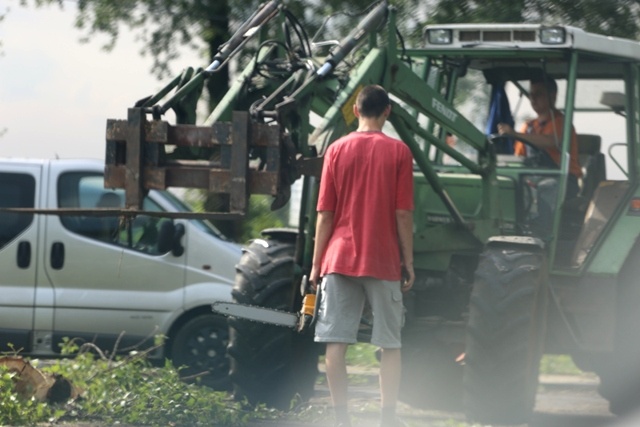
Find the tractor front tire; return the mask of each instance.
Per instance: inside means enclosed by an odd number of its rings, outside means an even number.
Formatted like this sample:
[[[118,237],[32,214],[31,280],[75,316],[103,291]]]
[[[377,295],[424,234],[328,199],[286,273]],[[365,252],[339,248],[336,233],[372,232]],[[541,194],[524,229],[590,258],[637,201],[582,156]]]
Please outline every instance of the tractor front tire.
[[[230,318],[230,342],[228,350],[231,365],[230,374],[234,389],[234,396],[238,399],[247,399],[250,404],[265,404],[270,407],[287,410],[297,401],[305,401],[312,397],[318,373],[318,348],[310,334],[300,334],[289,328],[258,323],[236,318]],[[234,301],[243,304],[273,308],[284,311],[294,311],[297,289],[292,282],[294,275],[294,245],[267,239],[256,239],[246,247],[237,267],[236,280],[232,293]]]
[[[465,412],[468,419],[477,422],[489,424],[519,424],[527,422],[533,410],[537,390],[540,358],[542,354],[547,299],[546,286],[546,257],[542,251],[530,245],[490,245],[483,254],[478,267],[471,297],[469,320],[467,329],[465,363],[463,379]]]

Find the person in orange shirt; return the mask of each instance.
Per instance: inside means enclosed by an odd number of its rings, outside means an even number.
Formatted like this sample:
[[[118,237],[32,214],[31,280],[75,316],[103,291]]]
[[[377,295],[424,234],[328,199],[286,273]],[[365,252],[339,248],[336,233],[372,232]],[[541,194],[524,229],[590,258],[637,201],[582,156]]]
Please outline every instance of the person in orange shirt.
[[[532,108],[538,117],[526,122],[521,132],[515,132],[510,125],[503,123],[498,124],[498,130],[499,134],[511,137],[517,140],[514,146],[514,154],[528,157],[535,148],[542,152],[538,159],[545,159],[540,166],[559,167],[561,156],[561,144],[564,127],[564,115],[555,106],[557,95],[557,83],[548,76],[540,76],[530,80],[530,88],[529,95]],[[543,237],[548,236],[552,229],[553,212],[556,208],[557,190],[558,182],[556,177],[548,177],[539,180],[536,184],[538,205],[537,218],[530,218],[534,233]],[[577,135],[572,125],[571,131],[569,172],[565,200],[576,198],[579,192],[579,180],[582,176],[582,170],[578,158]],[[527,140],[534,148],[527,146],[517,139]]]
[[[557,95],[557,83],[550,77],[541,76],[531,79],[529,96],[531,105],[538,117],[528,121],[524,124],[521,132],[515,132],[512,127],[504,123],[498,124],[498,134],[512,137],[525,139],[540,150],[544,151],[558,168],[561,156],[560,148],[564,126],[564,116],[555,106]],[[570,148],[570,154],[569,177],[567,186],[566,199],[574,198],[579,192],[579,180],[582,176],[582,169],[579,163],[578,155],[577,135],[572,125]],[[519,140],[514,145],[514,154],[526,157],[528,147]]]

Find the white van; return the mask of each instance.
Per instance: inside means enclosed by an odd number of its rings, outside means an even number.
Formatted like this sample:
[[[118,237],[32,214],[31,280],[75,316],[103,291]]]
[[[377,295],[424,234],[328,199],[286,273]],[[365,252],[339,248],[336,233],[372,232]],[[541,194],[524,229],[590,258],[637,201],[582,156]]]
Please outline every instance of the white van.
[[[212,313],[211,304],[218,300],[230,300],[236,265],[241,255],[240,246],[228,241],[207,221],[163,218],[141,215],[135,218],[128,229],[115,217],[41,215],[0,212],[0,351],[20,350],[20,354],[44,357],[60,355],[60,343],[66,337],[94,343],[104,350],[121,352],[151,347],[157,334],[168,338],[163,348],[152,355],[157,358],[170,357],[176,365],[187,365],[186,375],[209,371],[205,382],[213,386],[222,386],[227,382],[228,365],[225,353],[228,339],[226,320]],[[104,162],[88,160],[34,160],[0,159],[0,207],[49,208],[84,208],[124,206],[124,191],[104,189]],[[144,201],[145,211],[187,211],[187,207],[169,192],[152,191]]]

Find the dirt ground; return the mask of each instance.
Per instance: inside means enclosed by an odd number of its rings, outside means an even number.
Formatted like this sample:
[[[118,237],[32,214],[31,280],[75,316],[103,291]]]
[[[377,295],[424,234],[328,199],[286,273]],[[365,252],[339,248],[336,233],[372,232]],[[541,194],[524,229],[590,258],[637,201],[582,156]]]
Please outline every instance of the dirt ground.
[[[634,420],[619,420],[609,412],[607,402],[597,394],[598,378],[595,376],[542,376],[539,391],[537,396],[535,413],[530,423],[518,427],[628,427],[640,425],[640,421],[627,425],[623,422],[633,422]],[[328,427],[333,426],[330,410],[329,392],[326,386],[319,384],[316,388],[316,396],[311,400],[309,409],[302,414],[303,420],[276,420],[251,423],[251,427]],[[379,396],[378,387],[375,381],[369,381],[366,385],[350,386],[350,410],[354,427],[368,427],[377,426],[379,409]],[[422,410],[400,403],[398,410],[400,418],[410,427],[472,427],[466,423],[463,413],[432,410]]]

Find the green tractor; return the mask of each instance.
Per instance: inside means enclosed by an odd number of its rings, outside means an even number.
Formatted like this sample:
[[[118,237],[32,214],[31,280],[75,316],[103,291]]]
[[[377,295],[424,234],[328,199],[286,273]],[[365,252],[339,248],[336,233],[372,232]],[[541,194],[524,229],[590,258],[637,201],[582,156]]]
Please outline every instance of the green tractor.
[[[277,0],[262,6],[221,49],[208,69],[187,70],[157,94],[137,102],[124,121],[108,121],[106,185],[126,188],[128,210],[140,210],[141,197],[149,188],[192,187],[220,194],[225,210],[205,214],[212,218],[239,218],[245,213],[249,194],[273,194],[273,209],[289,207],[297,228],[264,230],[264,237],[249,242],[238,265],[234,301],[298,313],[303,301],[298,288],[311,266],[317,193],[323,153],[332,141],[356,128],[351,106],[361,86],[379,83],[391,94],[393,104],[387,132],[405,141],[415,158],[414,258],[417,278],[413,290],[405,296],[406,322],[403,331],[403,376],[401,396],[408,403],[422,407],[462,407],[470,419],[487,423],[524,423],[533,410],[542,354],[570,354],[578,366],[601,376],[600,391],[616,414],[634,407],[640,388],[640,283],[640,196],[639,181],[640,43],[601,36],[570,27],[521,24],[427,26],[421,47],[407,47],[396,26],[394,8],[378,2],[349,34],[338,42],[311,40],[297,19]],[[253,402],[286,407],[294,396],[311,397],[321,350],[309,334],[230,317],[230,375],[236,392]],[[529,81],[540,76],[557,81],[557,108],[575,129],[582,175],[577,195],[568,196],[572,127],[567,125],[554,139],[562,158],[551,163],[539,155],[514,156],[513,139],[495,135],[496,122],[513,120],[518,123],[535,116],[529,108]],[[202,123],[196,124],[195,108],[204,80],[248,48],[253,47],[253,58],[237,75],[225,97]],[[170,109],[177,113],[175,125],[161,119]],[[360,337],[367,340],[367,321],[363,319]],[[300,207],[288,204],[293,188]],[[535,150],[524,137],[520,142]]]

